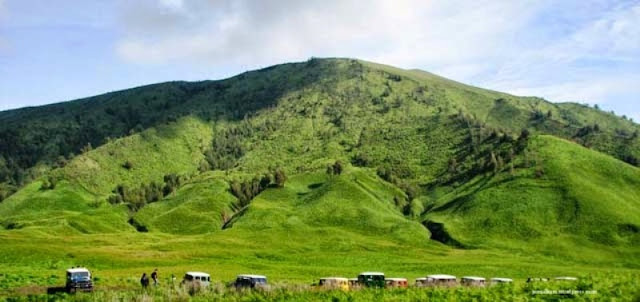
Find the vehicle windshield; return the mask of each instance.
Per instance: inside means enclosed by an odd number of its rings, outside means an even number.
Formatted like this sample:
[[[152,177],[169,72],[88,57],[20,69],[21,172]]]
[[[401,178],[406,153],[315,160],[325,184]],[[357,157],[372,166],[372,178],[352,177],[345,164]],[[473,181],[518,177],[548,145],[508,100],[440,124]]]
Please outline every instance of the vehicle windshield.
[[[266,284],[267,282],[268,281],[264,278],[256,278],[255,281],[255,283],[262,284]]]
[[[89,278],[89,273],[87,272],[75,272],[70,275],[70,279],[85,279]]]

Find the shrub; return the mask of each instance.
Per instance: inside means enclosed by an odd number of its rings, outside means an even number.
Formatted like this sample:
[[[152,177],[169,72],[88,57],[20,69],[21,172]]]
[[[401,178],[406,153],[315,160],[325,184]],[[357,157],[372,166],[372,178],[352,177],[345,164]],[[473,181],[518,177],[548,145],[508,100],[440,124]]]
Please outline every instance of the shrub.
[[[285,173],[281,168],[277,168],[274,173],[275,182],[277,187],[284,187],[287,177]]]
[[[351,161],[353,165],[361,167],[365,167],[369,165],[371,162],[371,161],[368,155],[364,153],[359,153],[353,157],[352,161]]]
[[[128,170],[131,170],[133,168],[133,164],[132,162],[127,160],[125,163],[123,163],[122,167]]]

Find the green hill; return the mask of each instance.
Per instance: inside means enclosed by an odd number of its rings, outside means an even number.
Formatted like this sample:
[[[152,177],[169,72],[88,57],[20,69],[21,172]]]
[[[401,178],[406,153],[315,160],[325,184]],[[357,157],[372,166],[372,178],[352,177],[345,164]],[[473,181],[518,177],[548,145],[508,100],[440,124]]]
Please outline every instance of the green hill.
[[[208,174],[200,177],[187,184],[161,202],[155,203],[145,207],[135,215],[135,220],[146,227],[151,231],[157,231],[174,234],[197,234],[221,231],[224,224],[223,215],[231,215],[233,211],[231,207],[236,200],[234,196],[228,192],[228,185],[224,178]]]
[[[510,273],[519,279],[535,273],[596,272],[610,269],[635,272],[639,266],[640,212],[639,126],[628,120],[578,104],[555,104],[536,97],[518,97],[458,83],[423,71],[407,70],[352,59],[313,59],[306,62],[279,65],[218,81],[161,83],[53,105],[0,112],[0,227],[0,269],[23,276],[35,270],[47,274],[78,261],[104,271],[112,285],[135,270],[159,265],[178,274],[198,263],[202,269],[215,269],[221,278],[230,278],[239,270],[260,270],[288,280],[306,280],[321,273],[329,275],[377,268],[415,278],[428,271],[495,274]],[[17,249],[31,256],[16,258]]]
[[[640,205],[640,170],[607,156],[553,136],[539,136],[532,141],[529,150],[534,162],[529,169],[517,169],[515,173],[505,172],[480,176],[457,188],[437,200],[432,209],[425,214],[425,219],[433,223],[441,223],[447,235],[461,243],[473,247],[495,247],[553,254],[573,254],[579,258],[588,258],[590,249],[609,249],[614,254],[625,250],[638,255],[640,217],[637,209]],[[524,166],[523,159],[519,159],[515,165]]]
[[[95,148],[112,140],[177,120],[182,117],[193,116],[208,122],[227,122],[233,124],[248,117],[262,116],[273,123],[272,114],[287,118],[287,126],[292,117],[301,118],[312,125],[316,134],[328,135],[332,131],[337,131],[344,135],[355,136],[363,127],[362,121],[371,119],[386,128],[402,119],[414,121],[427,117],[461,114],[481,132],[496,129],[515,134],[524,128],[568,138],[638,166],[638,126],[611,114],[576,104],[553,104],[538,98],[515,96],[468,86],[421,71],[400,69],[362,61],[343,59],[313,59],[306,62],[279,65],[246,73],[221,81],[185,82],[173,82],[151,85],[58,104],[0,112],[0,180],[3,198],[53,167],[64,166],[67,161],[91,147]]]

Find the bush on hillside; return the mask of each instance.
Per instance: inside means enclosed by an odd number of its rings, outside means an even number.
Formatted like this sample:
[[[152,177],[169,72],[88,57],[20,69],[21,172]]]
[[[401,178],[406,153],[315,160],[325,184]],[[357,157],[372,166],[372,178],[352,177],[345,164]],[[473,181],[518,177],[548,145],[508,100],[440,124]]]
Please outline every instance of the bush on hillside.
[[[130,188],[122,184],[118,185],[112,190],[112,194],[106,199],[109,203],[114,205],[116,204],[127,203],[132,211],[137,211],[144,207],[146,204],[156,202],[161,200],[168,195],[172,193],[185,183],[188,178],[187,176],[182,176],[172,173],[164,176],[162,182],[151,181],[151,183],[143,184],[136,188]]]
[[[172,193],[181,185],[181,181],[180,177],[176,174],[173,173],[163,176],[164,184],[162,191],[164,196],[166,196]]]
[[[122,167],[128,170],[131,170],[133,168],[133,164],[132,162],[127,160],[126,162],[122,164]]]
[[[351,163],[355,166],[362,167],[366,167],[370,165],[371,161],[370,157],[367,154],[363,153],[357,153],[352,159]]]
[[[42,184],[40,188],[40,190],[51,190],[55,189],[56,186],[58,181],[56,177],[49,175],[42,180]]]
[[[283,188],[287,178],[287,177],[283,169],[281,168],[277,168],[274,172],[274,177],[276,186],[281,188],[282,186]]]
[[[341,161],[339,160],[337,160],[334,164],[327,167],[327,174],[332,175],[339,175],[341,174],[343,170],[343,166]]]
[[[249,205],[253,199],[263,191],[268,188],[271,183],[271,177],[269,174],[265,174],[262,176],[254,176],[251,180],[247,180],[243,181],[234,180],[229,183],[229,191],[239,200],[235,207],[239,210]]]

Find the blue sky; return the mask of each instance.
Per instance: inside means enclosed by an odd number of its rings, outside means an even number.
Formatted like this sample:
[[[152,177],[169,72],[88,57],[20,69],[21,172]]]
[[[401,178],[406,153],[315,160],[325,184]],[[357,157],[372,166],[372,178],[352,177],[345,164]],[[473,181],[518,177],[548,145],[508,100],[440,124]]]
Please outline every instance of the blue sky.
[[[328,56],[354,57],[402,67],[423,69],[466,83],[520,95],[535,95],[557,102],[569,101],[592,104],[640,120],[640,1],[456,1],[399,0],[395,1],[328,1],[258,0],[214,1],[209,0],[67,1],[0,0],[0,110],[69,100],[151,83],[173,80],[196,80],[224,78],[248,70],[285,62]]]

